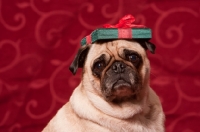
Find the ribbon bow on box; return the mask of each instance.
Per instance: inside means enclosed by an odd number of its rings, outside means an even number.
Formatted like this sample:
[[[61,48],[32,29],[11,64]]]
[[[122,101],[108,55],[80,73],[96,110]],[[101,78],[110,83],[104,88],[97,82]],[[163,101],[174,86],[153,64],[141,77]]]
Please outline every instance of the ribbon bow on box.
[[[114,25],[108,24],[103,25],[104,28],[145,28],[145,26],[143,25],[137,25],[133,24],[135,21],[135,19],[132,15],[128,14],[130,15],[125,15],[124,17],[120,19],[118,24]]]

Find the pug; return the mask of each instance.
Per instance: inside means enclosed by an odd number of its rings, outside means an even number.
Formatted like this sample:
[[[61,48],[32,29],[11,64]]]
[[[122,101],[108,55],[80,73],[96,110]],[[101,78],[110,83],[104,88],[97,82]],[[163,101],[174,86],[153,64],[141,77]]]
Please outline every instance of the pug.
[[[65,104],[57,113],[44,129],[43,132],[165,132],[164,125],[165,118],[159,98],[149,85],[150,67],[150,63],[147,56],[146,50],[150,50],[153,54],[155,50],[155,45],[146,40],[118,40],[98,41],[93,44],[82,46],[79,50],[75,58],[70,67],[73,74],[75,74],[78,68],[82,68],[82,79],[80,83],[73,92],[68,103]]]

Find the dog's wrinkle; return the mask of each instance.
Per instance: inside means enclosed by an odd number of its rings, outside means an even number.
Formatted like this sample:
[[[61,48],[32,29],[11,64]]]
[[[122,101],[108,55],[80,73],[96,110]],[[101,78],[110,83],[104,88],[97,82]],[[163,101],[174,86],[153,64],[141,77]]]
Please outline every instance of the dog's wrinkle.
[[[146,112],[145,118],[150,120],[151,118],[152,120],[152,116],[155,110],[154,106],[153,105],[149,105],[149,110],[147,114]]]
[[[118,43],[110,42],[106,45],[106,48],[109,52],[110,56],[114,58],[114,60],[117,60],[118,56],[117,57],[114,53],[113,55],[113,51],[117,51],[117,55],[118,55],[118,47],[114,45],[118,45]]]
[[[134,75],[131,73],[129,73],[129,76],[128,74],[131,84],[134,84],[135,80],[134,79]]]
[[[106,72],[105,75],[109,76],[108,77],[112,76],[110,72]]]
[[[113,55],[111,50],[109,49],[108,45],[106,45],[106,49],[109,51],[108,54],[113,57],[115,56]]]

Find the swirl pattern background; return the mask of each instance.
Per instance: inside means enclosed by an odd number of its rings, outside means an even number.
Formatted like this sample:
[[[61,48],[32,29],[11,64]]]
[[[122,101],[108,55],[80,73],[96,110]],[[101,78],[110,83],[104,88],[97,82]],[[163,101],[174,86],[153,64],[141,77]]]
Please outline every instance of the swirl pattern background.
[[[74,76],[69,72],[68,68],[80,45],[80,40],[92,31],[106,23],[116,24],[120,18],[127,14],[133,14],[136,18],[136,23],[145,25],[153,30],[153,38],[151,42],[155,43],[157,47],[155,56],[148,52],[151,63],[151,87],[159,94],[166,116],[166,132],[196,132],[200,131],[200,49],[200,2],[197,0],[132,0],[115,0],[105,1],[95,0],[96,1],[85,0],[0,0],[0,132],[39,132],[53,116],[56,112],[69,98],[73,90],[80,82],[81,70]]]

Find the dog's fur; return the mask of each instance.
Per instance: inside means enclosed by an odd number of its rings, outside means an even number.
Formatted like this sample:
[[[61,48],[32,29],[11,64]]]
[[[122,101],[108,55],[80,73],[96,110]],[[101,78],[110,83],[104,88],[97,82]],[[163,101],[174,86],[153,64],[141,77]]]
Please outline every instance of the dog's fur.
[[[149,49],[153,53],[155,48],[153,44],[146,42],[123,40],[112,40],[114,41],[102,42],[97,42],[91,45],[82,47],[76,57],[71,66],[71,71],[75,74],[78,67],[83,67],[83,74],[82,81],[74,91],[69,102],[64,105],[44,129],[43,132],[164,132],[164,115],[161,104],[157,95],[149,86],[149,82],[150,66],[145,49]]]

